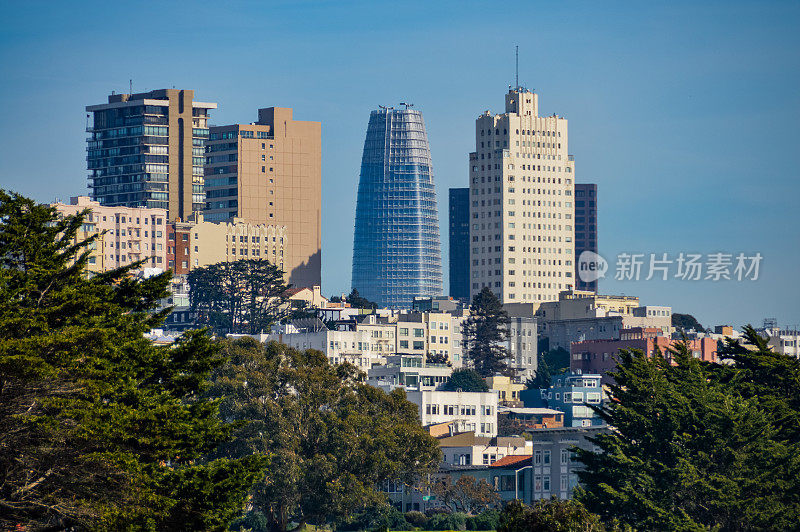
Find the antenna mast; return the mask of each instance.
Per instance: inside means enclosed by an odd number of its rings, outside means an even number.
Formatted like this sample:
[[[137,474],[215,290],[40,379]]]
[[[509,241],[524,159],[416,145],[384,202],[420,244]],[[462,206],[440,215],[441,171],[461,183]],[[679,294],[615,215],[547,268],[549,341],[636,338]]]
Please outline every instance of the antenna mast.
[[[518,45],[514,48],[516,48],[515,53],[515,88],[517,90],[519,89],[518,72],[519,68],[518,55]]]

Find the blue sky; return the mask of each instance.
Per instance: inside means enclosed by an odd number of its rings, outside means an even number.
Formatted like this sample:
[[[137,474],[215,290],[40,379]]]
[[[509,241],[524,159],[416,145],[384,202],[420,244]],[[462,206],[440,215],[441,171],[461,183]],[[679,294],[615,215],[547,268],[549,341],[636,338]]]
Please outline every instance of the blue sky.
[[[759,323],[765,317],[776,317],[782,325],[800,325],[800,215],[797,207],[800,188],[800,3],[794,2],[373,2],[31,2],[0,3],[0,103],[0,185],[48,202],[86,192],[84,106],[104,101],[110,90],[127,91],[130,78],[136,91],[173,87],[195,89],[198,100],[219,102],[213,124],[254,121],[259,107],[293,106],[296,118],[323,123],[323,291],[330,294],[349,290],[355,198],[363,139],[371,108],[411,101],[424,113],[431,144],[442,228],[444,270],[447,263],[447,188],[467,185],[467,154],[474,149],[474,119],[486,109],[502,113],[503,96],[514,75],[514,45],[520,46],[520,81],[539,92],[542,114],[558,113],[570,120],[570,152],[576,156],[576,181],[599,183],[600,253],[613,262],[618,253],[762,253],[759,281],[601,281],[601,292],[639,295],[644,303],[672,305],[675,311],[694,313],[704,325]]]

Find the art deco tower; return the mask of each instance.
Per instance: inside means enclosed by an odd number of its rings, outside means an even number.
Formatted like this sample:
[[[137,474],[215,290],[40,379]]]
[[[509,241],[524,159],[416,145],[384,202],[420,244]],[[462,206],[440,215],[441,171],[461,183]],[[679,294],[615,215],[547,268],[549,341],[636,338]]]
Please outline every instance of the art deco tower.
[[[471,297],[487,286],[505,303],[538,303],[558,300],[559,293],[575,286],[573,261],[574,257],[573,197],[575,168],[574,161],[568,150],[568,121],[556,115],[539,116],[538,94],[521,87],[513,87],[505,95],[505,113],[496,115],[486,112],[476,119],[476,151],[470,153],[470,229],[471,251],[470,255]]]
[[[409,308],[415,296],[437,296],[442,294],[441,256],[437,206],[430,152],[422,114],[402,103],[403,109],[383,108],[371,112],[363,153],[355,220],[352,285],[362,296],[383,306],[398,308]]]

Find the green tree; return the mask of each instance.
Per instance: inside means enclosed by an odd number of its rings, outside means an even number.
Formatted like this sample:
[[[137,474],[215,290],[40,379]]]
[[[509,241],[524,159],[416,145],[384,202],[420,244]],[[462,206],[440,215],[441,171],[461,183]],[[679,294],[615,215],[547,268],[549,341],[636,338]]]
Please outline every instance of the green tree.
[[[689,314],[673,313],[671,316],[671,325],[677,329],[687,331],[692,329],[699,332],[705,331],[705,329],[696,319],[693,315]]]
[[[291,310],[287,302],[286,294],[287,286],[284,281],[284,272],[265,259],[242,259],[229,262],[223,262],[192,270],[188,275],[191,309],[197,314],[197,323],[211,328],[218,334],[232,333],[247,334],[256,334],[268,331],[273,324],[289,314]]]
[[[509,336],[509,326],[510,320],[499,299],[490,289],[486,287],[474,297],[470,309],[471,315],[464,323],[464,339],[467,349],[467,355],[477,372],[483,377],[491,377],[498,373],[505,375],[511,375],[512,371],[508,364],[509,355],[505,343]]]
[[[432,483],[432,490],[437,496],[440,502],[453,512],[462,512],[468,514],[479,513],[493,507],[499,503],[500,497],[496,490],[484,479],[479,480],[469,475],[462,475],[454,482],[449,474]]]
[[[449,366],[451,365],[450,361],[448,356],[443,353],[426,353],[426,364],[445,364]]]
[[[378,309],[378,304],[370,301],[365,298],[361,297],[357,289],[353,288],[351,292],[345,299],[346,302],[350,304],[352,308],[374,309]]]
[[[76,238],[87,213],[61,218],[53,207],[37,204],[28,198],[0,191],[0,530],[20,526],[38,530],[224,530],[242,508],[245,496],[264,465],[260,457],[207,461],[203,457],[230,436],[231,429],[218,418],[218,405],[197,395],[207,386],[210,371],[223,362],[218,352],[202,332],[189,333],[170,348],[153,346],[142,334],[159,325],[168,311],[151,312],[166,292],[168,274],[140,280],[130,274],[141,263],[89,277],[84,270],[96,237],[78,243]]]
[[[336,518],[342,518],[367,505],[384,502],[384,495],[375,488],[390,479],[411,483],[437,466],[440,459],[438,444],[419,424],[417,406],[406,400],[403,390],[396,390],[389,394],[362,383],[363,374],[350,364],[330,365],[323,353],[313,350],[299,351],[275,342],[263,345],[250,338],[222,342],[229,362],[216,372],[210,396],[221,399],[221,413],[226,420],[250,422],[238,430],[234,441],[220,448],[221,456],[236,457],[253,454],[270,456],[270,464],[266,475],[254,488],[252,502],[254,508],[263,513],[273,530],[285,532],[292,522],[322,525]]]
[[[474,370],[470,368],[461,368],[453,371],[448,381],[444,384],[443,389],[449,391],[455,391],[459,389],[465,392],[487,392],[489,388],[485,380]]]
[[[577,501],[552,498],[538,501],[530,507],[518,500],[513,500],[506,505],[500,515],[496,532],[521,532],[536,531],[559,532],[602,532],[606,530],[597,515],[593,514]]]
[[[730,358],[731,364],[713,364],[696,360],[684,344],[663,355],[649,357],[638,351],[622,351],[610,390],[610,402],[595,410],[616,430],[592,439],[602,452],[576,450],[586,469],[578,474],[585,489],[578,491],[578,499],[608,522],[617,519],[624,525],[647,530],[797,530],[800,520],[800,360],[771,352],[763,340],[748,326],[745,342],[729,342],[721,356]]]
[[[537,361],[537,370],[533,378],[526,382],[527,389],[538,389],[551,387],[550,386],[552,376],[561,374],[569,370],[570,356],[568,351],[561,347],[538,353]]]

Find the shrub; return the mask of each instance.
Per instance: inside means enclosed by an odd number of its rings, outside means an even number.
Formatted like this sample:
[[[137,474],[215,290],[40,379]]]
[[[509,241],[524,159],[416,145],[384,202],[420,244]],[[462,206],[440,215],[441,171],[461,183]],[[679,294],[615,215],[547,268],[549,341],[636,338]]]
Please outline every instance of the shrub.
[[[442,513],[434,514],[428,522],[427,527],[431,530],[449,530],[462,531],[466,530],[466,514],[457,512],[452,514]]]

